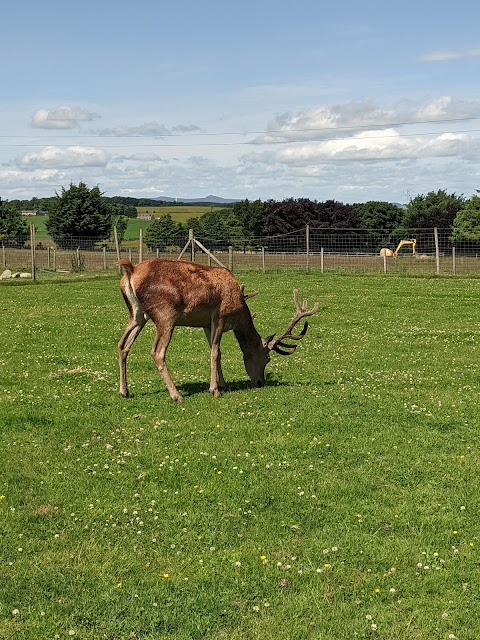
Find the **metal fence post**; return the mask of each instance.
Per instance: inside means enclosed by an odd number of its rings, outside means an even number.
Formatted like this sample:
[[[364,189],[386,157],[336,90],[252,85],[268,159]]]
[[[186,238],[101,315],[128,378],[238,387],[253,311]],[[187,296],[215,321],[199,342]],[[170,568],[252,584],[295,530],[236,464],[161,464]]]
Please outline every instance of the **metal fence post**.
[[[435,253],[436,255],[436,274],[439,275],[440,273],[440,264],[439,247],[438,232],[438,228],[434,226]]]
[[[31,251],[31,259],[32,279],[36,281],[36,266],[35,243],[35,225],[31,223],[30,228]]]
[[[324,273],[324,249],[322,246],[320,255],[321,259],[321,273]]]
[[[309,226],[307,223],[306,230],[306,270],[309,271],[309,257],[310,251],[309,232]]]

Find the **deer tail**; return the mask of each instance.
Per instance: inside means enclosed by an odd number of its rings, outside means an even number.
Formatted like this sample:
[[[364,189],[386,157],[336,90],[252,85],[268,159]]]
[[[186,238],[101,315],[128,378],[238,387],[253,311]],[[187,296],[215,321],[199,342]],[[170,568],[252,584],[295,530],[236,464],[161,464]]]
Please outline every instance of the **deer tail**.
[[[124,268],[128,278],[132,275],[134,268],[134,266],[130,260],[126,259],[121,259],[116,262],[117,265]]]

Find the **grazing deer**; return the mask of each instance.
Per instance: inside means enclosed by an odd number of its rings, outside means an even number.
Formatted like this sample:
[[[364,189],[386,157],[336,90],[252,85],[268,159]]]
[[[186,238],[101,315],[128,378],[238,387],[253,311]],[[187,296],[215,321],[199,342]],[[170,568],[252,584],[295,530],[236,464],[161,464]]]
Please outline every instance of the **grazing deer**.
[[[129,396],[126,378],[126,360],[131,347],[148,320],[152,320],[156,327],[156,335],[151,354],[163,378],[172,399],[181,403],[182,397],[177,390],[165,364],[165,356],[175,326],[202,327],[211,347],[211,374],[209,392],[219,397],[220,389],[225,385],[221,365],[220,341],[224,331],[233,330],[242,352],[246,371],[254,387],[262,387],[265,381],[265,368],[270,359],[269,354],[272,350],[283,355],[291,355],[298,345],[285,343],[285,339],[297,341],[304,337],[308,326],[307,320],[299,335],[292,335],[292,330],[301,319],[314,314],[318,309],[318,303],[308,312],[306,300],[300,306],[297,289],[293,292],[297,312],[282,335],[262,338],[255,328],[246,300],[256,294],[246,295],[231,272],[224,268],[209,267],[189,262],[158,259],[145,260],[135,267],[130,260],[121,260],[117,263],[126,271],[119,284],[129,312],[129,321],[125,331],[118,344],[120,373],[120,394],[125,397]]]

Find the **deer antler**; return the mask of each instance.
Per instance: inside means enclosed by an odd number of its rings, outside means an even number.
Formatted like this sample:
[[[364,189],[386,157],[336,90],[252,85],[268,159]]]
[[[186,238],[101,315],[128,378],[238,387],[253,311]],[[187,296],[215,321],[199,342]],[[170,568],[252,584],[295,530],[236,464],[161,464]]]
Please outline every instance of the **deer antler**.
[[[257,295],[258,293],[257,291],[247,294],[244,291],[245,285],[242,284],[240,287],[241,292],[243,297],[245,301]]]
[[[293,296],[296,308],[296,313],[284,332],[278,336],[271,337],[268,342],[268,348],[282,355],[291,355],[296,349],[298,345],[296,344],[290,344],[283,342],[285,339],[297,341],[304,337],[308,328],[308,321],[305,321],[304,325],[300,333],[294,336],[291,332],[301,319],[313,315],[318,311],[319,303],[315,304],[309,312],[307,309],[307,301],[304,299],[301,305],[299,301],[298,290],[294,288],[293,292]]]

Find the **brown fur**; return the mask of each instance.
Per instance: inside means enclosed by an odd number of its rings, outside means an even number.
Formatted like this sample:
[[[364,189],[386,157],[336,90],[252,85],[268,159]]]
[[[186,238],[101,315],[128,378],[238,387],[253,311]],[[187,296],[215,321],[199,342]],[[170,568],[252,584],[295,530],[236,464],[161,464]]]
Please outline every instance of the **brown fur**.
[[[221,357],[219,348],[222,332],[233,329],[238,337],[242,350],[248,357],[254,352],[264,352],[264,366],[269,359],[261,338],[256,331],[242,290],[235,278],[228,269],[208,267],[189,262],[152,259],[135,266],[127,259],[118,262],[126,271],[119,284],[130,314],[129,324],[119,343],[120,379],[120,395],[128,396],[126,377],[126,359],[131,346],[149,318],[156,324],[157,333],[152,355],[164,379],[172,399],[182,401],[165,365],[165,353],[175,326],[203,327],[211,346],[211,372],[210,393],[219,395],[219,386],[223,386],[224,382],[220,361]],[[258,374],[256,384],[263,383],[262,375]]]
[[[165,355],[175,326],[202,327],[211,346],[211,367],[210,392],[217,397],[224,382],[221,365],[220,341],[224,331],[233,330],[243,353],[245,367],[253,385],[261,387],[264,383],[264,373],[271,349],[279,350],[272,337],[263,340],[254,327],[252,316],[245,301],[247,297],[231,272],[224,268],[209,267],[189,262],[158,259],[151,259],[134,266],[129,260],[121,260],[117,263],[126,271],[119,284],[129,312],[129,323],[118,345],[120,372],[120,395],[129,396],[126,378],[126,359],[133,343],[148,320],[152,320],[156,327],[156,336],[151,354],[163,378],[172,399],[178,402],[182,400],[165,365]]]

